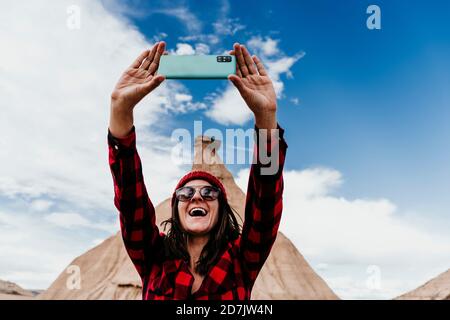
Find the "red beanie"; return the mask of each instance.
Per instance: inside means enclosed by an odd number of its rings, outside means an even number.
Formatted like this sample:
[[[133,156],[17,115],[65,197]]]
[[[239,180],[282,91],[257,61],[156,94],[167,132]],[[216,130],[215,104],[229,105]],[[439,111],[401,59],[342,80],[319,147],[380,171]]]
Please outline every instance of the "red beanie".
[[[176,196],[175,191],[179,188],[185,185],[189,181],[198,179],[207,181],[208,182],[214,186],[220,189],[221,193],[223,194],[225,201],[226,199],[226,192],[224,187],[220,180],[211,174],[205,171],[197,170],[195,170],[188,173],[184,176],[181,178],[176,187],[172,197],[171,205],[173,206],[175,201]]]

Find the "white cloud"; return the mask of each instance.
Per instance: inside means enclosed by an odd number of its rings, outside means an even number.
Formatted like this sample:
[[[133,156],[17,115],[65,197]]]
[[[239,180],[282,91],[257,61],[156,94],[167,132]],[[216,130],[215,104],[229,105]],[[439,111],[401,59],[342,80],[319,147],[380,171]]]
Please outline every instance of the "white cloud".
[[[210,53],[210,48],[207,44],[203,43],[197,43],[195,46],[195,50],[196,54],[205,54],[205,55]]]
[[[205,54],[209,54],[210,50],[209,46],[208,45],[203,43],[199,43],[195,44],[195,48],[191,45],[187,43],[177,43],[176,46],[176,50],[170,50],[168,51],[172,54],[181,55],[189,55],[200,54],[198,55]]]
[[[211,45],[215,45],[219,44],[221,40],[219,36],[215,34],[189,34],[191,35],[184,36],[180,36],[178,39],[182,41],[197,41]]]
[[[292,57],[283,57],[276,60],[267,60],[266,64],[266,68],[270,78],[272,79],[276,94],[278,98],[282,98],[282,92],[284,88],[284,83],[280,80],[280,76],[285,73],[288,78],[293,78],[292,72],[290,70],[294,63],[303,57],[305,53],[299,53]]]
[[[161,95],[157,98],[151,98],[160,104],[161,108],[159,111],[161,113],[167,113],[171,112],[176,114],[177,113],[183,114],[189,112],[205,109],[207,108],[206,104],[202,102],[194,101],[192,96],[184,86],[177,81],[171,80],[165,84],[167,90],[165,92],[165,96],[161,96]],[[143,125],[148,124],[149,120],[143,117],[139,118]],[[169,143],[169,147],[173,145]],[[152,116],[154,114],[149,114]],[[135,122],[138,124],[140,122]]]
[[[280,78],[282,74],[286,74],[290,79],[292,76],[291,69],[294,63],[303,57],[304,53],[299,53],[293,56],[286,56],[278,49],[278,41],[268,37],[264,40],[260,37],[253,37],[246,43],[251,50],[250,53],[255,54],[262,60],[271,79],[278,98],[282,98],[282,94],[284,85]],[[205,112],[208,117],[219,123],[226,125],[235,124],[242,125],[252,118],[252,114],[239,94],[236,88],[230,82],[222,93],[213,96],[211,108]]]
[[[154,35],[151,39],[153,43],[155,43],[163,40],[164,39],[168,37],[168,34],[164,32],[159,32],[158,34]]]
[[[64,228],[77,228],[81,227],[86,228],[97,229],[106,231],[112,234],[117,231],[120,226],[117,222],[112,224],[95,222],[89,220],[81,215],[77,213],[69,212],[52,212],[44,217],[44,220],[56,226]]]
[[[58,226],[68,228],[76,226],[81,226],[85,227],[90,225],[89,221],[80,215],[76,213],[58,213],[54,212],[44,217],[45,220]]]
[[[216,20],[212,24],[214,31],[213,33],[206,33],[192,32],[188,35],[178,37],[182,41],[197,41],[209,44],[211,46],[220,44],[221,40],[225,36],[234,36],[238,32],[245,29],[245,25],[241,24],[239,18],[233,18],[229,17],[230,13],[230,4],[228,0],[222,0],[218,10],[218,15]]]
[[[111,91],[121,73],[141,51],[150,46],[145,37],[126,21],[106,11],[98,1],[69,1],[29,3],[25,1],[5,2],[0,13],[0,36],[5,44],[0,52],[0,59],[8,62],[1,65],[0,80],[0,108],[2,112],[0,119],[0,206],[3,211],[4,222],[0,238],[0,278],[16,281],[23,286],[38,288],[54,279],[67,263],[92,246],[92,239],[105,237],[118,228],[117,211],[113,204],[113,184],[108,165],[106,137],[109,117],[109,99]],[[137,132],[138,147],[142,160],[145,179],[152,201],[156,204],[170,196],[177,179],[186,169],[170,163],[171,138],[156,133],[162,128],[166,129],[172,123],[165,117],[168,112],[179,113],[206,107],[201,103],[179,98],[191,95],[182,84],[175,81],[167,81],[137,106],[134,115]],[[81,29],[68,29],[67,24],[67,8],[73,5],[80,7]],[[23,204],[23,213],[7,210],[6,203]],[[29,273],[34,273],[35,280],[30,280]],[[74,232],[84,227],[82,233]]]
[[[269,57],[277,54],[280,52],[278,46],[278,44],[279,40],[275,40],[269,37],[265,40],[260,36],[255,36],[257,37],[252,37],[248,42],[247,44],[250,50],[260,51],[264,56]]]
[[[245,26],[240,23],[238,18],[229,18],[230,10],[230,4],[228,0],[222,0],[221,5],[219,11],[219,16],[217,20],[212,24],[215,32],[215,34],[222,35],[228,35],[232,36],[239,31],[245,29]]]
[[[0,58],[8,63],[3,65],[0,80],[0,87],[2,115],[0,122],[1,143],[0,158],[3,165],[0,169],[0,194],[12,197],[23,194],[36,198],[45,195],[64,200],[82,207],[113,209],[111,199],[112,193],[111,178],[107,162],[106,141],[110,93],[121,72],[146,47],[150,47],[141,34],[105,11],[96,2],[84,1],[75,2],[81,9],[81,30],[69,30],[66,25],[67,8],[69,1],[46,6],[32,6],[24,2],[16,2],[3,10],[1,16],[1,35],[7,45],[0,53]],[[180,83],[167,82],[136,107],[135,118],[139,138],[145,135],[144,126],[161,124],[161,115],[169,111],[182,112],[189,108],[202,107],[190,100],[190,106],[177,102],[174,96],[179,93],[189,94]],[[150,140],[138,139],[139,144],[144,143],[151,149],[151,141],[160,138],[153,134]],[[38,19],[45,10],[59,13],[45,19]],[[27,11],[27,19],[19,22],[13,15],[20,15]],[[158,163],[154,162],[155,167],[147,166],[147,172],[157,172]],[[161,163],[167,163],[165,159],[160,159]]]
[[[126,17],[145,18],[146,14],[142,7],[142,1],[139,5],[135,5],[129,2],[125,3],[119,0],[100,0],[102,5],[110,12],[114,14],[118,15],[122,17]]]
[[[221,35],[225,35],[234,36],[238,31],[243,30],[247,27],[239,22],[239,19],[226,18],[219,21],[213,23],[213,26],[216,34]]]
[[[249,120],[252,116],[252,113],[248,107],[243,100],[236,88],[232,85],[228,84],[224,92],[213,99],[208,100],[212,100],[212,106],[205,113],[208,117],[219,123],[227,125],[232,124],[243,124]]]
[[[175,52],[175,54],[180,55],[191,55],[195,54],[195,51],[191,45],[184,43],[177,43],[177,48]]]
[[[188,102],[192,101],[192,96],[187,94],[179,93],[178,92],[175,96],[175,100],[179,102]]]
[[[16,210],[12,211],[0,211],[0,264],[0,279],[13,281],[26,288],[33,289],[43,289],[48,287],[51,282],[55,280],[58,274],[76,257],[91,247],[91,234],[81,233],[70,230],[62,230],[54,226],[35,214]],[[103,232],[99,235],[107,237],[108,233]]]
[[[314,168],[300,171],[284,171],[285,184],[283,217],[280,228],[310,262],[320,266],[317,270],[338,295],[344,298],[391,298],[421,285],[423,281],[447,269],[450,264],[450,236],[423,229],[421,225],[414,223],[388,199],[349,199],[333,195],[333,191],[342,185],[342,176],[338,171],[325,168]],[[379,291],[369,287],[366,282],[371,276],[366,269],[373,264],[381,270]],[[237,183],[246,190],[249,169],[239,171]]]
[[[150,13],[158,13],[167,15],[175,17],[181,21],[185,25],[188,30],[189,34],[195,34],[201,32],[202,24],[200,20],[186,7],[182,6],[172,8],[152,9]]]
[[[290,101],[295,105],[299,105],[300,101],[299,98],[295,97],[293,98],[291,98]]]
[[[46,211],[52,206],[53,202],[47,200],[37,199],[39,200],[35,200],[30,203],[30,208],[35,211],[39,212]]]

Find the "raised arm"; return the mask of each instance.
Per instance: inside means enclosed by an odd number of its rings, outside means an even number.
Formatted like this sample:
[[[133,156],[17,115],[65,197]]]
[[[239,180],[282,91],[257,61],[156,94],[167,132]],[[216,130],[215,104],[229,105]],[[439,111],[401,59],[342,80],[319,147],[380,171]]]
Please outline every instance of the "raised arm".
[[[136,149],[136,140],[134,126],[129,135],[120,139],[114,137],[109,130],[108,134],[109,156],[109,162],[114,184],[114,203],[120,214],[120,224],[122,236],[126,250],[141,277],[145,276],[149,270],[152,260],[159,252],[163,246],[162,241],[163,235],[159,233],[159,230],[156,224],[156,218],[154,206],[148,196],[143,177],[142,170],[141,161]]]
[[[108,133],[109,163],[113,178],[115,195],[114,203],[120,214],[121,233],[127,252],[141,277],[142,278],[149,272],[149,268],[158,251],[162,248],[162,237],[156,225],[155,209],[148,196],[143,177],[141,161],[136,148],[136,136],[133,121],[133,110],[137,103],[146,95],[164,81],[164,76],[154,76],[159,64],[160,55],[164,53],[165,43],[156,43],[151,50],[144,51],[123,74],[117,84],[111,96],[111,106],[110,121]]]
[[[260,135],[260,129],[255,126],[256,136],[254,155],[254,162],[251,166],[246,196],[245,217],[240,244],[240,254],[246,270],[250,287],[253,285],[271,250],[276,238],[280,222],[283,207],[282,196],[284,187],[283,174],[282,175],[287,147],[283,136],[285,131],[278,125],[278,132],[272,131],[272,136],[266,139],[264,135]],[[261,163],[261,155],[269,161]]]
[[[148,94],[162,83],[166,79],[161,75],[156,75],[161,55],[165,53],[165,42],[159,42],[154,45],[152,49],[143,51],[130,66],[125,70],[115,87],[111,95],[111,108],[109,129],[113,136],[118,138],[122,138],[129,134],[133,126],[133,111],[135,106]]]
[[[251,167],[246,198],[245,215],[245,220],[239,245],[239,250],[249,288],[253,286],[258,274],[267,258],[277,235],[281,217],[282,209],[283,178],[282,174],[287,146],[284,137],[284,130],[278,125],[276,114],[277,109],[276,96],[272,82],[259,58],[255,56],[251,56],[245,46],[235,43],[233,50],[229,52],[236,56],[237,66],[236,75],[230,75],[229,78],[238,90],[255,117],[255,146],[253,163]]]

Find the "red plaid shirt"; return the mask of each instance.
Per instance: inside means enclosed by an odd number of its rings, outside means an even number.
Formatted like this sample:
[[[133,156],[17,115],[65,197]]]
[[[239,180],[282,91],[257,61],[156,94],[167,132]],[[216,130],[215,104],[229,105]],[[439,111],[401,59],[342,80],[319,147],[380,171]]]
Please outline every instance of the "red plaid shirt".
[[[164,233],[160,232],[156,223],[155,209],[148,196],[143,177],[140,157],[136,149],[136,136],[134,127],[127,137],[118,140],[108,131],[109,163],[113,177],[115,194],[114,203],[120,214],[120,221],[122,236],[127,251],[142,280],[143,289],[142,294],[143,299],[166,300],[174,299],[183,300],[189,299],[208,300],[249,300],[254,282],[269,254],[277,235],[282,209],[283,178],[282,174],[287,146],[283,136],[284,130],[278,126],[280,139],[263,145],[273,152],[279,149],[279,169],[275,175],[261,175],[260,170],[263,166],[259,161],[251,166],[246,198],[245,219],[241,235],[224,249],[216,264],[206,274],[200,287],[196,292],[191,293],[194,278],[189,269],[188,262],[181,259],[166,259],[164,253]],[[254,156],[259,154],[257,139],[255,146]]]

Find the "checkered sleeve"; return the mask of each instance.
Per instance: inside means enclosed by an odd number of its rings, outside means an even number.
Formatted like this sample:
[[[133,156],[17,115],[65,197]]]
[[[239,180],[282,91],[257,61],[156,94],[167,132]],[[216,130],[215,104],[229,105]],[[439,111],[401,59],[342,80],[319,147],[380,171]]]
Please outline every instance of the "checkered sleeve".
[[[143,177],[141,161],[136,148],[136,140],[134,125],[128,136],[119,139],[113,136],[109,130],[108,131],[109,164],[114,182],[114,204],[120,213],[119,217],[122,236],[125,246],[127,252],[142,279],[149,271],[149,266],[155,253],[162,245],[162,240],[163,234],[160,234],[157,226],[154,206],[148,196]]]
[[[246,277],[248,287],[252,288],[257,276],[268,256],[276,238],[280,222],[282,211],[282,195],[284,186],[282,173],[287,149],[287,145],[284,139],[284,130],[277,124],[277,129],[270,137],[266,134],[267,130],[258,129],[255,125],[255,143],[253,163],[251,167],[246,197],[245,218],[239,247],[241,259]]]

